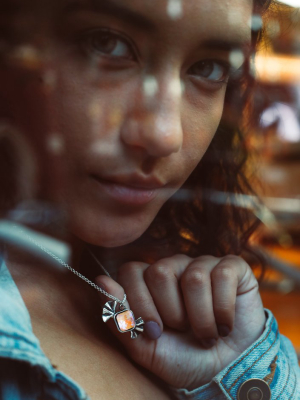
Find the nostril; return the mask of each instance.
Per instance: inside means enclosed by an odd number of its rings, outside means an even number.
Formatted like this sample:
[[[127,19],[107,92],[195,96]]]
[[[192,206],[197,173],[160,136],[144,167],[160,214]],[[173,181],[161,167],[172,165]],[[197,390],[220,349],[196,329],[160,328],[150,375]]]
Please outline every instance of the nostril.
[[[157,108],[156,110],[148,111],[146,109],[139,113],[132,113],[129,118],[126,119],[121,127],[121,138],[124,144],[144,149],[151,157],[165,157],[173,153],[180,151],[182,144],[183,136],[181,122],[179,113],[165,107],[163,108]]]
[[[170,154],[179,152],[181,148],[182,144],[181,140],[177,134],[173,132],[169,132],[169,134],[164,136],[161,140],[160,153],[161,155],[166,156],[170,155]]]

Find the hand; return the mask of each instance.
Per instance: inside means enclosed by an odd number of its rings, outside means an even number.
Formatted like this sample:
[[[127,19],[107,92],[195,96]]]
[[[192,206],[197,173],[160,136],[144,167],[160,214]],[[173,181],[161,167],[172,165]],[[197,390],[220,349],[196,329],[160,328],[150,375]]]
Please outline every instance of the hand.
[[[108,321],[109,328],[123,344],[134,361],[155,374],[168,384],[178,388],[186,388],[191,390],[210,382],[212,378],[234,360],[262,334],[265,324],[265,315],[258,289],[258,284],[248,264],[241,258],[231,255],[221,258],[203,256],[193,259],[184,255],[178,255],[163,259],[151,265],[138,262],[131,262],[124,265],[119,269],[117,282],[106,276],[99,276],[96,280],[105,290],[122,300],[125,291],[135,318],[142,317],[146,324],[146,329],[155,326],[163,332],[157,341],[149,339],[146,334],[142,334],[136,339],[132,340],[129,333],[121,334],[117,329],[113,321]],[[110,300],[106,297],[101,295],[102,304]]]

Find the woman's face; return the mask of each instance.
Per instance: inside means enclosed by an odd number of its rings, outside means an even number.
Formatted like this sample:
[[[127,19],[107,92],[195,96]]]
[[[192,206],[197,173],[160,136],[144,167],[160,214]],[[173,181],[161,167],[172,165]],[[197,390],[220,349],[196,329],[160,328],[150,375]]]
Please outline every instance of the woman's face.
[[[183,184],[204,155],[218,127],[222,114],[230,61],[237,50],[246,48],[250,41],[250,22],[253,3],[249,0],[212,1],[208,0],[90,0],[29,2],[27,11],[22,10],[24,30],[34,26],[31,36],[22,45],[34,44],[47,61],[44,72],[49,88],[51,128],[56,134],[56,149],[59,141],[67,169],[65,204],[68,209],[73,233],[85,241],[107,247],[124,245],[138,238],[148,227],[162,206]],[[18,26],[18,15],[12,17],[12,26]],[[28,12],[28,28],[24,16]]]

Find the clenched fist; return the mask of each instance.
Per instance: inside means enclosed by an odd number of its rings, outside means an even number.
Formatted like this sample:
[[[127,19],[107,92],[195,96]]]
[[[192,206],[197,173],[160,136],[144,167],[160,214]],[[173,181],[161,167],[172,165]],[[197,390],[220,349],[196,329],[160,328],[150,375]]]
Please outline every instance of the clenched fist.
[[[162,259],[151,265],[139,262],[130,262],[119,268],[117,282],[106,276],[100,276],[95,279],[106,291],[122,300],[125,290],[130,307],[136,317],[142,317],[145,322],[145,332],[133,341],[128,334],[120,334],[112,320],[108,322],[109,327],[126,348],[130,357],[136,362],[162,379],[168,384],[178,388],[185,388],[191,390],[210,382],[213,377],[232,362],[263,333],[265,322],[265,315],[258,289],[258,284],[248,264],[241,258],[231,255],[221,258],[203,256],[193,259],[185,255],[177,255]],[[107,297],[101,295],[102,303],[108,301]]]

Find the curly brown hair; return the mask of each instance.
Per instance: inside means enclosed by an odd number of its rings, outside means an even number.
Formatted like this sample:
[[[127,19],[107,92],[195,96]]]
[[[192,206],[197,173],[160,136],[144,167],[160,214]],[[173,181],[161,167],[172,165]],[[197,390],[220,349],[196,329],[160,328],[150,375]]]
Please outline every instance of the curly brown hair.
[[[236,206],[231,200],[234,195],[255,194],[245,173],[245,169],[248,153],[245,144],[245,119],[241,117],[246,109],[253,121],[258,119],[258,114],[251,110],[250,104],[256,83],[250,68],[250,61],[263,34],[263,29],[252,28],[252,42],[243,67],[240,73],[229,81],[226,93],[223,117],[215,135],[206,153],[194,171],[181,189],[164,205],[148,230],[137,242],[145,249],[145,254],[155,254],[155,249],[164,247],[164,252],[181,252],[194,257],[203,254],[222,256],[226,254],[240,254],[244,251],[249,249],[248,244],[249,238],[260,223],[249,210]],[[17,204],[18,200],[12,201],[13,195],[16,191],[12,186],[12,180],[4,173],[2,181],[2,194],[0,198],[0,213],[5,214],[13,204]],[[18,169],[11,160],[15,161],[9,144],[2,141],[2,155],[0,165],[2,171]],[[262,16],[270,6],[271,0],[254,0],[253,15]]]
[[[248,242],[251,235],[257,228],[260,222],[250,210],[237,205],[239,196],[248,195],[255,195],[245,171],[248,157],[248,151],[246,147],[247,125],[245,121],[245,110],[247,110],[247,121],[258,121],[259,117],[258,111],[251,108],[251,100],[257,84],[254,77],[250,61],[257,47],[263,36],[263,29],[252,28],[252,42],[243,67],[239,74],[228,82],[223,115],[221,122],[207,151],[201,161],[183,186],[163,207],[146,233],[139,239],[139,243],[148,248],[151,255],[150,247],[163,248],[171,253],[184,253],[194,257],[205,254],[220,256],[231,254],[239,255],[246,252],[251,252]],[[253,16],[263,16],[270,5],[271,0],[255,0],[253,8]]]

